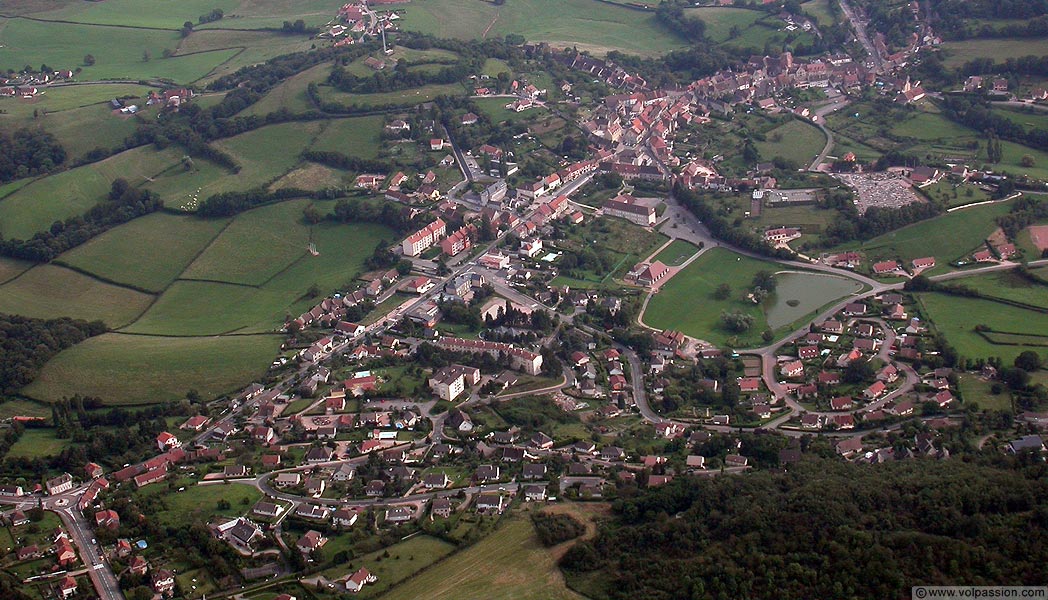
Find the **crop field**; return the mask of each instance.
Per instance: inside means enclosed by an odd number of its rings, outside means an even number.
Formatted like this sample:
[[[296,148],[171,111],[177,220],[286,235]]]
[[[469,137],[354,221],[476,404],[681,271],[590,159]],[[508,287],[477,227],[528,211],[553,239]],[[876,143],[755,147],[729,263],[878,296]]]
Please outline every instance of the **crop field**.
[[[797,119],[794,119],[766,133],[767,141],[757,142],[756,146],[763,160],[769,161],[777,157],[794,160],[801,166],[807,167],[811,160],[821,152],[826,143],[826,139],[822,132],[813,125]]]
[[[720,318],[722,311],[738,311],[754,316],[754,325],[746,332],[738,336],[737,347],[759,345],[760,333],[768,327],[762,308],[744,299],[755,273],[764,270],[772,272],[779,270],[774,263],[744,257],[722,248],[712,248],[663,285],[651,299],[643,316],[644,324],[660,329],[677,329],[688,335],[723,346],[733,334],[724,328]],[[713,299],[713,293],[722,282],[732,286],[731,296],[725,300]]]
[[[544,41],[556,46],[576,47],[600,54],[613,50],[648,56],[653,56],[687,46],[686,42],[657,23],[653,14],[586,0],[521,0],[499,6],[474,0],[419,0],[406,5],[396,5],[395,10],[403,15],[402,28],[442,37],[465,39],[487,36],[500,38],[510,33],[520,34],[530,41]]]
[[[142,147],[124,152],[99,162],[65,171],[34,181],[0,201],[0,233],[6,238],[28,239],[38,232],[49,228],[53,222],[82,214],[99,202],[109,193],[112,180],[123,178],[133,185],[139,185],[181,161],[182,152],[172,147],[159,152],[151,147]]]
[[[1048,54],[1048,38],[1023,38],[1019,39],[999,38],[992,39],[970,39],[959,42],[946,42],[942,44],[944,63],[947,68],[956,68],[966,62],[979,58],[992,58],[998,63],[1003,62],[1007,59],[1031,55],[1039,56]]]
[[[456,82],[449,84],[435,84],[388,92],[365,94],[357,94],[342,92],[327,85],[320,86],[320,95],[322,100],[326,102],[335,102],[348,106],[355,105],[365,107],[389,105],[398,105],[411,106],[421,103],[430,101],[440,96],[458,96],[465,95],[466,91],[464,87]]]
[[[683,240],[675,240],[654,257],[655,259],[669,266],[679,266],[694,255],[699,250],[695,245]]]
[[[862,243],[850,243],[839,246],[838,250],[856,250],[865,253],[868,261],[873,262],[883,259],[897,258],[908,262],[915,258],[935,255],[938,265],[927,273],[934,274],[949,270],[948,263],[963,258],[985,240],[997,228],[995,218],[1008,213],[1011,203],[998,203],[960,210],[910,225]]]
[[[389,600],[404,600],[423,597],[433,600],[447,599],[478,600],[574,600],[582,597],[567,588],[562,575],[556,565],[553,553],[541,546],[529,521],[524,517],[505,518],[497,530],[477,543],[446,559],[439,568],[430,569],[394,588],[383,597]]]
[[[377,158],[384,143],[380,138],[384,124],[383,116],[366,116],[352,118],[332,119],[324,122],[324,129],[309,148],[313,150],[338,152],[346,155],[369,159]]]
[[[974,331],[976,325],[985,325],[996,331],[1005,332],[1048,332],[1048,314],[1015,307],[989,300],[953,296],[937,293],[926,293],[919,296],[925,314],[963,357],[972,358],[1000,356],[1005,364],[1011,364],[1015,357],[1025,350],[1045,351],[1042,346],[1021,345],[1021,340],[1009,340],[1013,345],[996,344],[990,342]]]
[[[85,341],[62,352],[46,364],[37,380],[22,391],[31,398],[52,402],[76,393],[101,397],[109,404],[129,405],[150,404],[181,399],[188,390],[195,389],[204,397],[213,397],[238,390],[263,374],[282,342],[282,336],[268,335],[176,338],[108,333]]]
[[[63,267],[52,265],[39,265],[0,286],[0,312],[39,318],[52,318],[64,316],[88,320],[101,320],[111,327],[119,327],[133,320],[149,306],[155,297],[128,288],[112,285]]]
[[[229,220],[204,220],[189,216],[179,216],[155,212],[115,228],[64,254],[60,259],[62,263],[93,274],[105,279],[155,292],[161,291],[177,278],[189,264],[222,230]]]

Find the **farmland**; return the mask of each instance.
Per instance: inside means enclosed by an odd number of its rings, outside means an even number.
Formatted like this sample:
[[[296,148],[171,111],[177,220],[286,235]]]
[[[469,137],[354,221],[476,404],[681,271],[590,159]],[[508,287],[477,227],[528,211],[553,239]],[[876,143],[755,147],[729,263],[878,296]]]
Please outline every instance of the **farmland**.
[[[76,393],[101,397],[109,404],[120,405],[150,404],[181,399],[188,390],[195,389],[204,397],[214,397],[237,390],[264,374],[267,366],[276,354],[282,340],[282,336],[272,335],[206,337],[162,337],[108,333],[90,339],[62,352],[45,365],[38,379],[24,389],[23,393],[34,399],[51,402]]]
[[[991,58],[998,62],[1002,62],[1007,59],[1031,55],[1039,56],[1048,52],[1048,39],[1030,39],[1026,38],[1018,39],[969,39],[962,42],[947,42],[941,45],[944,51],[944,65],[949,68],[955,68],[968,61],[980,58]]]
[[[325,122],[325,128],[317,137],[310,149],[320,151],[332,151],[351,156],[370,159],[376,158],[383,145],[380,137],[383,125],[383,118],[379,115],[353,118],[333,119]]]
[[[441,37],[468,39],[477,37],[487,29],[488,37],[502,37],[510,33],[517,33],[532,41],[544,41],[556,46],[574,46],[600,54],[615,50],[650,56],[685,47],[685,42],[658,24],[654,15],[585,0],[523,0],[499,6],[467,0],[419,0],[396,10],[404,16],[400,27]]]
[[[989,300],[953,296],[937,293],[920,294],[920,301],[926,315],[953,346],[961,356],[972,358],[999,356],[1009,365],[1020,352],[1030,349],[1043,353],[1043,346],[1023,345],[1020,339],[1009,339],[1008,345],[992,343],[975,331],[975,325],[984,325],[998,332],[1048,332],[1048,314],[1007,305]]]
[[[430,101],[440,96],[448,96],[463,95],[467,92],[462,85],[455,83],[450,84],[435,84],[419,87],[380,93],[360,94],[341,92],[329,86],[320,86],[320,94],[322,101],[339,103],[347,106],[374,107],[387,105],[408,106]]]
[[[826,142],[825,137],[821,131],[814,126],[801,120],[794,119],[768,132],[766,141],[755,144],[763,160],[771,160],[778,157],[793,160],[805,167],[812,159],[821,152]]]
[[[307,89],[310,83],[319,83],[325,81],[331,71],[331,63],[322,63],[300,72],[282,81],[274,87],[261,99],[242,111],[241,115],[256,115],[263,116],[283,108],[293,112],[300,113],[314,108],[307,95]]]
[[[153,300],[153,296],[127,288],[109,284],[60,266],[41,264],[0,286],[0,312],[39,318],[52,318],[64,316],[88,320],[101,320],[111,327],[119,327],[133,320],[145,310]]]

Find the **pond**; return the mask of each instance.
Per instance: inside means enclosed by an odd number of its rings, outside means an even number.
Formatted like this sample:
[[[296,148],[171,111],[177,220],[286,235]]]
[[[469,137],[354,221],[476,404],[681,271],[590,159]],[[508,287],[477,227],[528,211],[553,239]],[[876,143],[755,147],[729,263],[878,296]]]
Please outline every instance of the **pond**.
[[[774,330],[789,324],[828,303],[845,295],[859,291],[862,287],[861,283],[847,278],[830,275],[794,272],[784,272],[776,275],[777,286],[774,302],[766,311],[766,316],[769,327]]]

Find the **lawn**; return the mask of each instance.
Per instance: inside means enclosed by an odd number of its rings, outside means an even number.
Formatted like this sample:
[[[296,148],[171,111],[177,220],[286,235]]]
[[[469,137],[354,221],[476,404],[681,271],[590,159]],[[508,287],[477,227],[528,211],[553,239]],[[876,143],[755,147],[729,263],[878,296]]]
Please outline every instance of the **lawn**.
[[[166,509],[158,512],[156,517],[160,523],[170,526],[190,524],[196,521],[207,522],[213,516],[235,517],[245,513],[263,496],[256,487],[246,485],[218,483],[206,485],[187,485],[183,492],[168,493],[163,485],[146,488],[141,493],[148,495],[162,495]],[[219,510],[218,503],[224,500],[229,503],[230,508]]]
[[[532,121],[549,114],[548,110],[542,107],[533,108],[519,113],[504,107],[513,101],[508,98],[476,98],[474,101],[482,113],[486,115],[495,123],[507,122],[514,123],[520,121]]]
[[[56,69],[83,69],[77,76],[78,80],[126,79],[133,80],[159,78],[188,83],[201,78],[214,68],[237,54],[239,49],[227,49],[184,56],[162,57],[165,49],[172,51],[178,47],[181,37],[176,30],[160,30],[38,21],[16,18],[8,21],[0,31],[0,45],[4,48],[2,68],[22,69],[25,64],[37,65],[43,62]],[[89,54],[95,57],[95,63],[90,66],[84,65],[83,58]]]
[[[107,403],[121,405],[150,404],[181,399],[189,389],[195,389],[206,399],[239,390],[264,374],[283,340],[281,336],[168,337],[144,336],[109,333],[85,341],[60,353],[45,365],[37,379],[22,391],[31,398],[52,402],[75,393],[103,398]]]
[[[31,269],[20,276],[0,286],[0,312],[39,318],[53,318],[65,316],[88,320],[101,320],[111,327],[119,327],[133,320],[148,308],[154,297],[138,291],[106,283],[63,267],[52,265],[41,265]]]
[[[574,47],[600,54],[615,50],[647,56],[657,55],[687,46],[686,42],[657,23],[654,14],[587,0],[519,0],[501,5],[479,3],[474,0],[419,0],[407,5],[398,5],[394,8],[405,17],[399,24],[402,28],[446,38],[472,39],[485,36],[499,38],[511,33],[520,34],[530,41],[543,41],[559,47]]]
[[[102,278],[153,292],[161,291],[171,284],[194,259],[222,230],[229,221],[224,219],[206,220],[188,216],[178,216],[165,213],[155,213],[137,219],[108,231],[59,257],[59,262],[93,274]]]
[[[61,172],[32,182],[0,201],[0,232],[5,238],[28,239],[38,232],[49,228],[53,222],[81,215],[100,201],[109,193],[112,182],[118,178],[123,178],[133,185],[139,185],[176,164],[180,164],[183,153],[173,148],[158,151],[151,147],[141,147],[121,153],[99,162]]]
[[[867,260],[872,263],[878,260],[896,258],[908,262],[915,258],[935,255],[938,265],[928,273],[933,274],[943,272],[949,269],[948,263],[963,258],[985,240],[997,227],[995,219],[1009,212],[1011,203],[998,203],[964,209],[919,222],[879,236],[865,242],[841,244],[836,250],[856,250],[865,253]]]
[[[935,293],[926,293],[919,296],[925,315],[956,349],[959,354],[966,358],[986,358],[994,356],[1001,357],[1005,364],[1011,364],[1015,357],[1025,350],[1044,351],[1044,347],[1034,346],[993,344],[974,331],[975,325],[985,325],[996,331],[1020,333],[1024,332],[1037,333],[1048,332],[1048,314],[1014,307],[988,300],[952,296]]]
[[[9,450],[6,457],[11,458],[21,458],[34,459],[52,457],[58,455],[71,441],[67,439],[63,440],[56,437],[55,429],[26,429],[20,438]]]
[[[976,405],[982,410],[1000,410],[1013,413],[1012,398],[1006,387],[998,394],[993,394],[991,390],[991,383],[981,379],[976,375],[969,373],[962,373],[958,376],[959,384],[959,393],[965,405],[972,404]]]
[[[383,598],[389,600],[404,600],[424,597],[431,600],[449,599],[520,600],[574,600],[582,597],[567,588],[552,553],[539,543],[529,520],[523,516],[512,516],[505,518],[495,531],[477,543],[449,557],[437,568],[427,570],[387,593]]]
[[[800,166],[805,167],[821,152],[826,143],[826,139],[823,133],[813,125],[798,119],[794,119],[766,133],[767,141],[755,143],[762,159],[768,161],[778,157],[796,161]]]
[[[754,275],[761,270],[774,272],[780,269],[776,264],[741,256],[723,248],[713,248],[705,253],[663,285],[651,299],[643,316],[644,322],[649,326],[661,329],[673,329],[720,346],[730,345],[738,347],[761,345],[760,335],[767,327],[764,311],[745,298]],[[754,323],[746,333],[736,335],[724,328],[720,318],[722,311],[738,311],[754,316]],[[732,291],[729,299],[719,300],[713,298],[714,290],[723,283],[731,285]],[[738,337],[736,343],[729,344],[728,339]]]
[[[674,240],[654,258],[669,266],[679,266],[694,255],[699,250],[695,245],[683,240]]]

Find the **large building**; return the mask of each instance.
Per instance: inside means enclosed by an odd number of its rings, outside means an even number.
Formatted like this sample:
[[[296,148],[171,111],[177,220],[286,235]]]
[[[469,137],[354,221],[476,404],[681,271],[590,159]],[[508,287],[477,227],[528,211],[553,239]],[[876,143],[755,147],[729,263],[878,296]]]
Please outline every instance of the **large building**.
[[[442,348],[457,352],[486,353],[497,359],[500,355],[509,355],[511,367],[533,375],[538,375],[542,365],[542,355],[506,343],[448,337],[440,337],[437,345]]]
[[[630,194],[622,194],[612,199],[607,200],[604,205],[604,214],[610,216],[622,218],[642,226],[650,226],[655,224],[656,220],[656,211],[654,207],[641,205]]]
[[[458,365],[453,365],[436,371],[428,380],[429,386],[442,400],[453,401],[464,391],[467,385],[474,385],[480,381],[480,370],[474,367],[469,367]]]
[[[446,235],[446,224],[442,219],[438,218],[436,220],[403,240],[402,244],[403,254],[407,256],[417,256],[430,247],[439,241]]]

